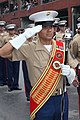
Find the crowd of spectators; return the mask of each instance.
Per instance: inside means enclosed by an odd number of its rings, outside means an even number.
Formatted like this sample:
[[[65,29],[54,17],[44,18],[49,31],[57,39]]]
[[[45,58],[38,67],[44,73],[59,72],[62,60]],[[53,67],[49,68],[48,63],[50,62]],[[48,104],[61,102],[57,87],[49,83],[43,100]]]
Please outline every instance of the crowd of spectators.
[[[32,7],[36,6],[38,3],[38,1],[36,0],[26,0],[28,1],[25,0],[23,2],[22,0],[21,6],[21,10],[27,9],[28,10]]]
[[[17,2],[15,2],[11,1],[9,5],[8,3],[6,4],[2,4],[4,5],[0,6],[0,14],[4,14],[18,10],[18,6]]]
[[[11,12],[17,11],[19,7],[17,2],[11,1],[10,3],[2,4],[0,6],[0,14],[5,14]],[[23,10],[25,9],[28,10],[32,7],[36,6],[38,3],[38,1],[36,0],[21,0],[20,5],[20,9]]]
[[[19,7],[18,8],[18,3],[13,1],[12,1],[8,4],[7,2],[7,5],[0,6],[0,14],[5,14],[10,12],[17,11]],[[38,5],[38,0],[21,0],[20,7],[21,10],[27,9],[25,10],[30,10],[31,7],[34,7]],[[42,0],[43,5],[45,3],[51,2],[56,0]]]

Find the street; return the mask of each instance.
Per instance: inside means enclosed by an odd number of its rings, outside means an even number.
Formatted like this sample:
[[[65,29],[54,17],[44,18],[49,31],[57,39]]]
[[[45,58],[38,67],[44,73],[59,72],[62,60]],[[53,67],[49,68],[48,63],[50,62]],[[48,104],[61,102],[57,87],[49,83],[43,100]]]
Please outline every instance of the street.
[[[25,98],[24,90],[20,91],[14,91],[10,93],[6,90],[8,90],[7,86],[3,86],[5,87],[0,87],[0,120],[27,120],[31,119],[29,117],[29,102],[26,101],[26,96]],[[66,89],[68,89],[69,99],[69,120],[79,120],[78,115],[79,117],[78,112],[78,99],[76,88],[75,88],[72,86],[71,86]]]
[[[67,88],[67,89],[69,97],[69,120],[79,120],[78,106],[78,98],[77,89],[72,86],[68,87]]]
[[[16,91],[9,93],[7,91],[7,87],[3,87],[2,89],[0,86],[0,120],[29,120],[27,118],[29,115],[29,109],[28,111],[29,107],[29,103],[26,102],[26,99],[24,94],[23,91],[17,91],[16,93]]]
[[[8,87],[6,86],[0,87],[0,120],[29,120],[29,115],[30,117],[29,112],[29,102],[27,102],[25,95],[24,89],[24,85],[23,76],[22,69],[21,65],[22,67],[21,63],[22,64],[20,61],[20,66],[19,81],[19,87],[23,89],[20,91],[16,91],[8,92]]]

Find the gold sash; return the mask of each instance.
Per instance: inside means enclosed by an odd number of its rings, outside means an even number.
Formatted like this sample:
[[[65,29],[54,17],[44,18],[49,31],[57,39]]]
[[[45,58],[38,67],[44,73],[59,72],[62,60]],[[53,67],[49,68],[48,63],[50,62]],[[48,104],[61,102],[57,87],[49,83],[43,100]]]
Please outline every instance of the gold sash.
[[[53,45],[54,45],[52,48],[52,50],[50,58],[45,69],[38,80],[37,81],[33,87],[30,94],[30,120],[34,120],[35,116],[35,115],[46,102],[55,91],[60,81],[61,77],[61,71],[60,64],[64,63],[65,48],[63,47],[65,46],[63,42],[59,41],[53,41]]]

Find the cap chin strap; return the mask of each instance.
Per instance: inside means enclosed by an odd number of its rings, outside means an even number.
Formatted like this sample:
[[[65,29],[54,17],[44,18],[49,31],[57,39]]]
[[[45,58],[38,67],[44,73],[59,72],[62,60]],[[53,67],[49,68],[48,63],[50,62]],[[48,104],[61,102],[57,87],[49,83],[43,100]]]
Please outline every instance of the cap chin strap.
[[[35,25],[35,26],[38,25],[42,25],[42,27],[47,26],[53,26],[53,21],[44,21],[40,22],[36,22]]]

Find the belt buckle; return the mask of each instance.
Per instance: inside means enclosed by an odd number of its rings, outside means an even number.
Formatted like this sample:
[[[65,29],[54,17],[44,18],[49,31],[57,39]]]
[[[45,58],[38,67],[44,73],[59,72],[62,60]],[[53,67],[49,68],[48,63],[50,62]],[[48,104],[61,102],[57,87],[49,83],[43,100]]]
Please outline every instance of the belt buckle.
[[[56,90],[55,95],[61,95],[62,93],[62,89],[61,88]]]
[[[60,89],[56,89],[54,93],[53,92],[52,96],[57,96],[62,94],[62,88],[58,88]]]

